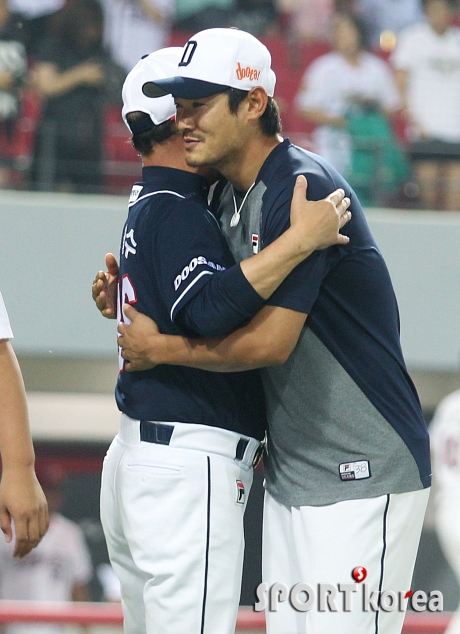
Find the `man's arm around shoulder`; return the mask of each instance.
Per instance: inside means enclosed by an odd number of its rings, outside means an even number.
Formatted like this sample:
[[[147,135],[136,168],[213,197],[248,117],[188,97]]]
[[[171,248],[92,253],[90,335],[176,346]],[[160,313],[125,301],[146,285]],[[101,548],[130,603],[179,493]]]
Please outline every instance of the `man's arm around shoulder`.
[[[307,317],[306,313],[275,306],[266,306],[245,326],[222,338],[207,338],[193,339],[177,336],[161,335],[153,321],[130,306],[126,305],[123,310],[132,323],[128,326],[123,323],[119,325],[119,342],[127,371],[142,370],[148,369],[160,364],[180,365],[221,372],[240,371],[285,363],[295,347]]]

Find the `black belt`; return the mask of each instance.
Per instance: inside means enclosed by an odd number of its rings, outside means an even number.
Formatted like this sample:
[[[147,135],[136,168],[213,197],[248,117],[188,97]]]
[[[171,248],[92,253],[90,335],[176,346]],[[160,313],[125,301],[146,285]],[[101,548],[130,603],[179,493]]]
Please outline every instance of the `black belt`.
[[[169,446],[174,429],[174,425],[163,424],[150,421],[140,420],[140,437],[141,441],[165,445]],[[240,438],[237,444],[235,455],[235,460],[242,460],[250,440],[244,438]],[[262,443],[257,450],[253,462],[254,466],[259,462],[263,452],[263,446]]]
[[[140,420],[140,439],[147,442],[165,445],[169,445],[172,435],[174,429],[174,425],[166,425],[149,421]]]

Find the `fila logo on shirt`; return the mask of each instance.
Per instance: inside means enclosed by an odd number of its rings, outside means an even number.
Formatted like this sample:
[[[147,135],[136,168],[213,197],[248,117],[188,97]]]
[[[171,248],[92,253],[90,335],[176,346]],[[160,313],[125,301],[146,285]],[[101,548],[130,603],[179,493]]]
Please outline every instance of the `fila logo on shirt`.
[[[254,254],[257,254],[259,251],[259,235],[257,234],[252,234],[251,242],[252,244],[252,250]]]
[[[365,460],[345,463],[339,464],[339,474],[342,481],[363,479],[370,478],[371,474],[369,461]]]
[[[237,495],[236,502],[238,504],[244,505],[245,501],[245,491],[244,484],[240,480],[236,480],[237,491]]]

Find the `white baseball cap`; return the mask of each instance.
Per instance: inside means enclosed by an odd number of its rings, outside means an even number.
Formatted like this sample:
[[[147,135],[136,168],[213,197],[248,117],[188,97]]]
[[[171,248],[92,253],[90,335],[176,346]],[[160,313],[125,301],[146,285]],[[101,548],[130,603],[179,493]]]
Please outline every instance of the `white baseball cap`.
[[[133,134],[147,131],[151,128],[175,117],[176,111],[174,100],[170,94],[155,100],[147,98],[141,89],[148,80],[165,78],[176,72],[177,66],[183,54],[183,49],[177,46],[158,50],[142,58],[127,75],[122,90],[122,98],[123,102],[122,115],[124,122]],[[138,111],[145,113],[148,117],[143,118],[129,125],[126,118],[127,113]]]
[[[234,28],[214,28],[202,31],[190,38],[185,47],[174,77],[158,80],[152,79],[143,86],[143,93],[150,97],[160,97],[167,94],[186,99],[203,98],[226,90],[230,87],[248,91],[256,87],[263,87],[269,96],[273,97],[277,77],[271,67],[271,55],[267,48],[251,34]]]

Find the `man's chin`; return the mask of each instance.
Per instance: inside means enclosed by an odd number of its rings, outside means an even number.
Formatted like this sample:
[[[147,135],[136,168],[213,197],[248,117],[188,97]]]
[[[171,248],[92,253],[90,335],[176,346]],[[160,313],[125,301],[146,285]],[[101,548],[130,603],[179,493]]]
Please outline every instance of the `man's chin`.
[[[188,166],[193,167],[199,167],[208,165],[208,163],[199,157],[194,155],[190,153],[186,153],[185,159]]]

